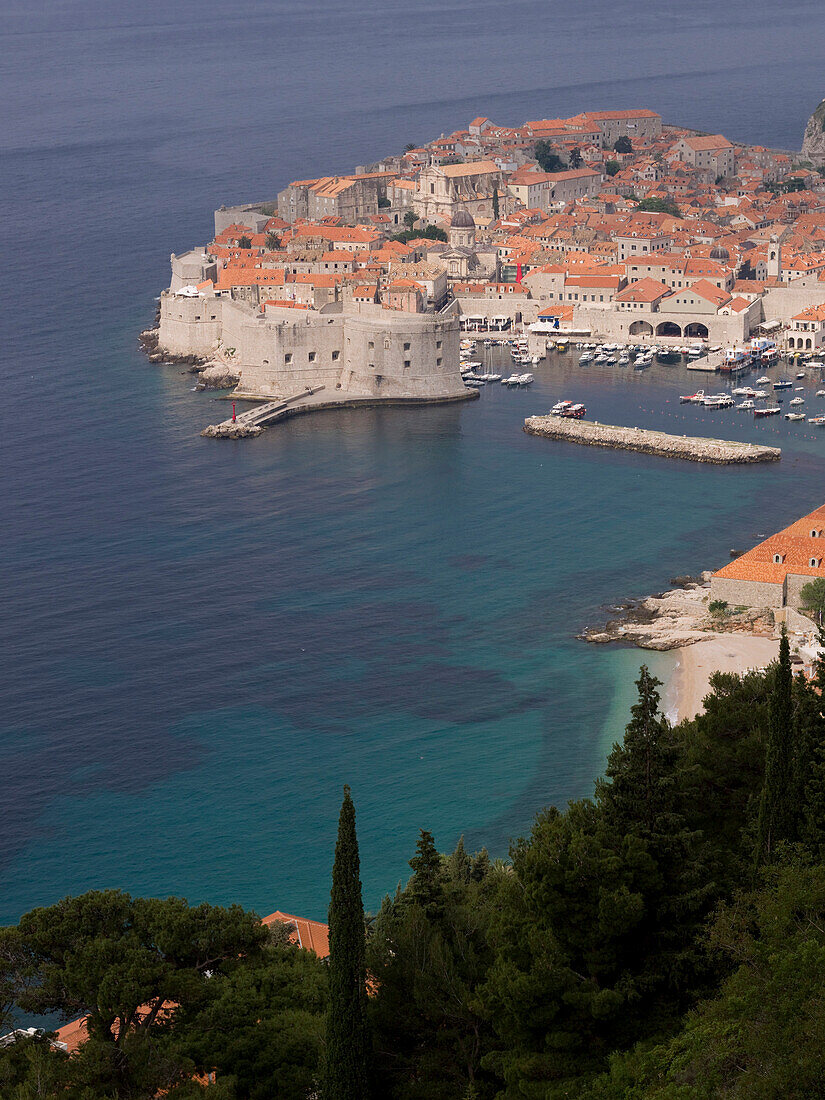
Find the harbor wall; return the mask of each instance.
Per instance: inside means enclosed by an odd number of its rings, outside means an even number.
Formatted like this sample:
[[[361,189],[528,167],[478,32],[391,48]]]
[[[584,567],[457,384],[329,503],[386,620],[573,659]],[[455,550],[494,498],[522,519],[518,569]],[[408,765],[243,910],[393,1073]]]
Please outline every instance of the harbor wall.
[[[696,437],[674,436],[665,433],[643,429],[600,424],[593,422],[546,415],[529,417],[524,421],[524,430],[529,433],[567,442],[632,451],[654,456],[682,459],[720,465],[745,464],[778,460],[781,456],[780,449],[752,444]]]

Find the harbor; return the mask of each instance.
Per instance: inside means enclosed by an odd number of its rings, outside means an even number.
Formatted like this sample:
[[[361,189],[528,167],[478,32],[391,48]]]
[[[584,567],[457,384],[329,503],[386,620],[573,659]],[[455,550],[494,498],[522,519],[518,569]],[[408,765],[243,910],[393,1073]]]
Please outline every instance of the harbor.
[[[600,424],[596,422],[552,414],[528,417],[524,423],[524,430],[529,434],[566,442],[631,451],[653,456],[681,459],[718,465],[746,464],[779,461],[782,449],[755,444],[698,437],[676,436],[653,430]]]

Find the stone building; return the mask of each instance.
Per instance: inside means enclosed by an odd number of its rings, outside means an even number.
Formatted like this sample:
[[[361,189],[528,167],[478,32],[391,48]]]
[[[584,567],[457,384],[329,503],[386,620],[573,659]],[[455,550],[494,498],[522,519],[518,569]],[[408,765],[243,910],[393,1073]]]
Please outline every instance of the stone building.
[[[503,193],[503,173],[493,161],[478,161],[451,165],[431,165],[421,170],[413,200],[413,209],[426,222],[444,221],[450,222],[457,209],[463,205],[475,217],[493,218],[492,202],[493,192],[497,191],[500,197]]]
[[[291,223],[299,219],[318,221],[326,217],[339,217],[345,222],[364,221],[378,213],[380,201],[386,200],[388,183],[396,178],[393,172],[377,172],[294,181],[278,195],[278,209],[280,217]]]
[[[800,593],[803,586],[815,579],[825,579],[825,506],[822,506],[761,543],[713,574],[711,581],[711,600],[722,600],[733,606],[780,608],[788,606],[798,610],[801,605]]]
[[[166,291],[161,297],[159,349],[171,354],[222,358],[240,378],[236,392],[259,397],[287,397],[322,385],[333,402],[344,402],[348,397],[432,401],[460,400],[469,396],[459,371],[459,325],[456,318],[389,309],[364,301],[355,306],[336,302],[318,310],[278,303],[267,307],[264,313],[245,302],[225,298],[184,296]]]

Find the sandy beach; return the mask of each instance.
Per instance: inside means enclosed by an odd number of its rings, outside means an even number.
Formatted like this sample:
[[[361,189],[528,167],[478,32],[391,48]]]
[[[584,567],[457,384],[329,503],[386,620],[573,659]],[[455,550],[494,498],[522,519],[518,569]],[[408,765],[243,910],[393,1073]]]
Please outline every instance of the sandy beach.
[[[694,717],[702,708],[703,700],[708,693],[710,676],[717,671],[741,673],[749,668],[765,666],[778,656],[778,641],[770,638],[735,634],[713,634],[708,639],[678,649],[678,662],[666,694],[666,708],[671,719],[676,721]]]

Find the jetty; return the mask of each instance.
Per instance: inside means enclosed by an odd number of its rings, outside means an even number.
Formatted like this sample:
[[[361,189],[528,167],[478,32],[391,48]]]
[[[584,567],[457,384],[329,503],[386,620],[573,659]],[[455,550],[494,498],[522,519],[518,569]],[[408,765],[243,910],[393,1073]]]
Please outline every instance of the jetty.
[[[778,461],[781,456],[781,449],[755,444],[698,437],[676,436],[653,430],[599,424],[591,421],[561,418],[553,415],[539,415],[526,418],[523,428],[527,433],[568,442],[637,452],[650,455],[721,465],[744,464]]]

